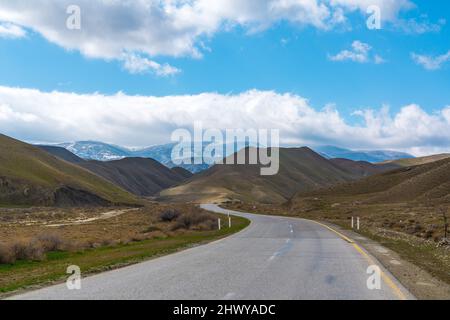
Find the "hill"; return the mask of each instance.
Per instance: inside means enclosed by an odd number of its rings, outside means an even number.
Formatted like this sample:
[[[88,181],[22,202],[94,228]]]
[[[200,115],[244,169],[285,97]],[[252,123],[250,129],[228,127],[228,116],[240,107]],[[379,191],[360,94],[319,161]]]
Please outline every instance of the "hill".
[[[450,158],[450,154],[437,154],[439,155],[425,156],[427,157],[410,158],[402,159],[387,161],[380,163],[382,165],[391,164],[396,165],[400,167],[405,167],[421,165],[430,163],[438,161],[445,159]]]
[[[186,201],[215,201],[238,200],[249,202],[274,203],[284,202],[298,192],[304,192],[327,186],[358,179],[362,176],[361,172],[349,170],[321,156],[310,149],[306,148],[280,148],[280,169],[278,174],[273,176],[260,176],[260,165],[216,165],[206,171],[195,176],[185,184],[171,189],[166,190],[161,193],[162,198]],[[243,149],[239,153],[248,152],[248,149]]]
[[[364,161],[354,161],[347,159],[335,158],[337,159],[330,159],[329,161],[335,164],[347,172],[362,178],[365,177],[396,169],[400,167],[395,164],[388,163],[382,164],[374,164]]]
[[[125,159],[107,162],[95,161],[87,161],[79,164],[84,168],[110,181],[128,191],[139,196],[152,196],[167,188],[172,187],[186,180],[189,173],[181,169],[171,170],[153,159],[141,158],[125,158]]]
[[[71,163],[78,164],[83,163],[85,160],[77,156],[63,147],[38,145],[37,147],[45,151],[46,152],[51,154],[61,159]]]
[[[415,201],[428,202],[426,201],[439,202],[450,202],[450,158],[418,166],[402,168],[369,177],[365,179],[323,189],[308,193],[300,194],[296,197],[299,201],[302,197],[309,196],[338,197],[345,197],[363,201],[370,203],[398,203]]]
[[[42,149],[51,154],[64,160],[75,164],[86,169],[124,189],[138,196],[152,196],[164,189],[174,186],[193,176],[192,173],[182,168],[169,169],[153,159],[141,158],[125,158],[120,160],[108,161],[89,161],[81,159],[64,148],[52,146],[51,147],[43,146]]]
[[[21,205],[46,206],[86,206],[120,204],[136,204],[139,200],[124,190],[82,168],[62,160],[36,147],[5,136],[0,135],[0,190],[0,205],[6,206]]]

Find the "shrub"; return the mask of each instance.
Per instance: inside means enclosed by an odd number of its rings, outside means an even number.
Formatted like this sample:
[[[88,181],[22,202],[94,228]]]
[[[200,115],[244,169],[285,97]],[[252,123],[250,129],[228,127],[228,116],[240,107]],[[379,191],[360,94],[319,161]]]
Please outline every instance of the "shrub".
[[[63,241],[59,236],[55,235],[52,235],[44,234],[39,236],[34,240],[41,244],[45,252],[56,251],[63,251],[65,246]]]
[[[39,261],[44,260],[45,256],[45,251],[43,247],[39,242],[35,241],[32,241],[28,243],[23,242],[19,242],[13,245],[13,251],[15,255],[16,260],[24,260]]]
[[[0,264],[13,264],[16,260],[15,255],[13,249],[9,246],[0,244]]]
[[[180,212],[178,210],[174,209],[167,209],[163,211],[162,211],[159,216],[159,219],[164,222],[171,222],[178,218],[180,216]]]
[[[177,219],[175,224],[172,228],[172,230],[185,229],[189,230],[190,229],[202,224],[205,226],[209,225],[211,227],[215,220],[215,218],[214,217],[206,213],[200,212],[190,212],[192,213],[188,213],[180,215]]]

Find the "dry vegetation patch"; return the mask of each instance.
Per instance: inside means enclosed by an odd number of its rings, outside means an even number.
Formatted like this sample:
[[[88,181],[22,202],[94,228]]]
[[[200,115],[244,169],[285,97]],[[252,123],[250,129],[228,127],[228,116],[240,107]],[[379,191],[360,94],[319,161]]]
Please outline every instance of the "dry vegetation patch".
[[[137,209],[125,210],[123,214],[100,219],[105,212],[110,212],[112,208],[100,208],[88,209],[84,208],[62,209],[37,208],[29,209],[0,209],[0,264],[11,264],[17,261],[40,261],[46,259],[47,252],[68,251],[73,252],[91,248],[96,248],[152,239],[161,239],[172,237],[190,232],[214,230],[217,226],[217,217],[195,206],[186,205],[178,206],[154,204],[150,204],[145,207]],[[76,223],[80,221],[87,221],[83,223]]]

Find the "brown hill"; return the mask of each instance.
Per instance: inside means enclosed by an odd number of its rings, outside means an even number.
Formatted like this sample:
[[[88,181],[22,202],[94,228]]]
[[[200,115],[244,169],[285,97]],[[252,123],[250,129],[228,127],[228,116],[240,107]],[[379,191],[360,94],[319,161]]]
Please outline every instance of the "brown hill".
[[[347,172],[351,174],[355,175],[359,177],[366,177],[388,171],[396,169],[401,166],[392,163],[378,164],[374,164],[364,161],[353,161],[348,159],[337,158],[328,160],[337,165]]]
[[[421,201],[446,202],[450,201],[450,159],[442,160],[418,166],[402,168],[369,177],[368,178],[304,194],[299,194],[297,198],[314,195],[316,196],[345,197],[352,197],[356,199],[361,199],[370,203],[394,203],[416,201]]]
[[[77,164],[85,162],[85,160],[81,158],[64,148],[55,146],[49,146],[39,145],[35,147],[37,147],[61,159],[71,163]]]
[[[0,134],[0,206],[54,206],[84,206],[122,204],[136,204],[140,201],[124,190],[86,170],[49,154],[39,148]]]
[[[363,175],[356,170],[352,171],[324,158],[308,148],[280,148],[280,169],[278,174],[273,176],[260,176],[260,165],[215,165],[210,169],[195,176],[186,183],[178,187],[166,190],[161,193],[163,199],[201,202],[206,201],[215,201],[238,200],[249,202],[274,203],[284,202],[298,192],[304,192],[339,183],[351,181],[359,178]],[[239,152],[248,152],[248,148]]]
[[[181,167],[175,167],[171,169],[173,172],[177,173],[177,174],[185,179],[188,179],[192,177],[193,175],[193,173]]]
[[[192,173],[182,168],[169,169],[155,160],[147,158],[125,158],[121,160],[109,161],[87,161],[78,157],[62,147],[46,146],[38,146],[51,154],[64,160],[78,165],[86,169],[124,189],[138,196],[152,196],[167,188],[172,187],[192,177]]]
[[[401,167],[407,167],[421,165],[430,163],[450,158],[450,154],[437,154],[439,155],[435,155],[422,157],[407,159],[403,159],[388,161],[378,164],[381,165],[390,165],[388,164],[395,165]]]
[[[87,161],[79,164],[84,168],[110,181],[128,191],[139,196],[152,196],[158,193],[162,190],[175,186],[186,180],[186,173],[179,170],[171,170],[153,159],[143,158],[126,158],[121,160],[105,162],[95,161]]]

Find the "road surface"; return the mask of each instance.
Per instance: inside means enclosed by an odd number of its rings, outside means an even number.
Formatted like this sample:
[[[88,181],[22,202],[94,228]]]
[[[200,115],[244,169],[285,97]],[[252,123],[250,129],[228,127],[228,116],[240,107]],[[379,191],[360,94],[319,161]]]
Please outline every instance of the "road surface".
[[[322,225],[306,220],[290,218],[247,214],[232,212],[253,221],[244,231],[219,241],[190,249],[174,254],[120,269],[92,276],[82,280],[82,289],[70,291],[65,284],[50,287],[13,297],[13,299],[36,299],[40,300],[69,299],[179,299],[200,300],[220,299],[229,300],[252,299],[288,300],[299,299],[406,299],[413,298],[384,268],[381,284],[381,290],[369,290],[367,284],[369,276],[366,269],[377,261],[358,246],[345,240],[338,234]],[[214,205],[202,206],[210,211],[223,212],[225,211]]]

